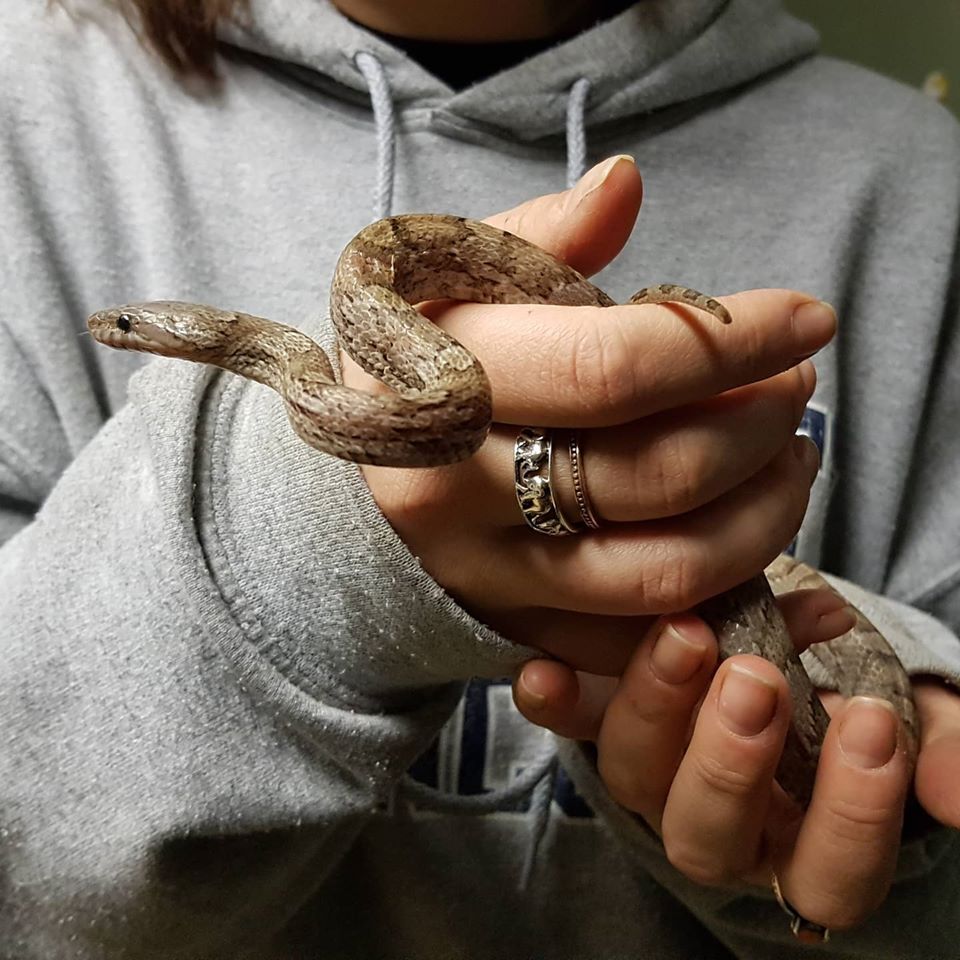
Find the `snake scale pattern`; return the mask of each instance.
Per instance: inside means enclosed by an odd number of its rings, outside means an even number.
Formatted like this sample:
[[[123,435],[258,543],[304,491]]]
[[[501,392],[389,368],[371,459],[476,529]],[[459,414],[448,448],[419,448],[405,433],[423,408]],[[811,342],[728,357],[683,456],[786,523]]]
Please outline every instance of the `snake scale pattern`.
[[[438,466],[466,459],[483,443],[492,421],[491,389],[486,374],[473,354],[420,314],[412,304],[446,298],[478,302],[610,306],[613,300],[572,268],[518,237],[477,221],[445,215],[406,215],[380,220],[363,229],[341,253],[331,287],[331,317],[343,349],[368,372],[393,389],[373,395],[338,384],[331,361],[318,344],[296,329],[247,314],[171,301],[133,304],[97,312],[87,322],[94,339],[109,346],[212,364],[272,388],[283,397],[293,429],[310,446],[341,459],[361,463],[408,467]],[[820,747],[829,720],[795,651],[771,590],[829,586],[817,571],[782,555],[766,572],[697,607],[718,636],[722,658],[749,651],[773,661],[786,675],[794,702],[792,723],[777,775],[781,787],[802,807],[809,803]],[[859,612],[856,626],[846,635],[811,649],[833,675],[843,695],[874,695],[891,701],[904,723],[909,752],[916,756],[917,724],[909,680],[888,642]],[[720,302],[681,286],[666,284],[639,290],[630,303],[677,302],[706,311],[725,324],[732,320]]]

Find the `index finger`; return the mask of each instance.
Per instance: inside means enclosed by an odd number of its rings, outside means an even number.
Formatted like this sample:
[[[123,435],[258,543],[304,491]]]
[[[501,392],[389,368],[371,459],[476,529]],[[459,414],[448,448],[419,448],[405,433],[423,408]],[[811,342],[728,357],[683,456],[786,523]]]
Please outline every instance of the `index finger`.
[[[792,367],[828,343],[836,331],[836,315],[831,307],[799,291],[767,289],[743,292],[717,299],[728,308],[734,322],[723,326],[712,316],[685,306],[652,304],[593,307],[523,305],[459,304],[445,307],[432,317],[444,329],[480,357],[493,389],[495,419],[500,422],[579,427],[611,426],[701,400],[742,385],[765,379]]]

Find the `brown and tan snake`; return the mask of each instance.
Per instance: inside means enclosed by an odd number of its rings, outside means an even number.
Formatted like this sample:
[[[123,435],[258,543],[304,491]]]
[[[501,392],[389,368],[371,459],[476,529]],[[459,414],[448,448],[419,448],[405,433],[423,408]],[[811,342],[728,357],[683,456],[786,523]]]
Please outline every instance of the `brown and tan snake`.
[[[87,320],[95,340],[110,346],[212,364],[270,387],[282,396],[293,428],[310,446],[344,460],[370,464],[417,467],[454,463],[471,455],[484,441],[492,420],[491,388],[485,373],[473,354],[421,315],[411,304],[445,298],[479,302],[611,306],[614,301],[573,269],[516,236],[476,221],[444,215],[409,215],[380,220],[361,231],[340,255],[331,287],[331,316],[342,347],[362,368],[394,389],[376,396],[338,384],[329,358],[311,338],[288,326],[245,314],[178,302],[134,304],[98,312]],[[697,607],[718,636],[722,657],[751,652],[771,660],[786,674],[793,700],[793,719],[776,779],[801,807],[809,803],[820,747],[829,720],[797,655],[770,589],[830,588],[818,572],[783,555],[766,572]],[[843,696],[874,695],[890,701],[904,721],[910,754],[916,755],[917,723],[908,678],[890,645],[860,613],[855,628],[840,638],[811,648],[834,677]],[[683,302],[728,323],[731,317],[718,301],[681,286],[662,285],[638,291],[630,303]]]

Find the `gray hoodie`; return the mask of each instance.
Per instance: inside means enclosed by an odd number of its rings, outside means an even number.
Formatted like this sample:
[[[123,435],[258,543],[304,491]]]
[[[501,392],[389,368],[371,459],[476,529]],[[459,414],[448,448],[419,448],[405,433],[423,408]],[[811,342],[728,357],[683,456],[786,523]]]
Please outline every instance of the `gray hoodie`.
[[[356,468],[311,451],[292,434],[274,393],[209,369],[105,351],[82,334],[89,311],[123,301],[157,298],[205,301],[294,323],[329,344],[325,299],[336,252],[374,215],[415,210],[482,216],[560,187],[587,163],[613,153],[634,153],[646,179],[646,200],[637,237],[599,280],[617,298],[651,281],[678,280],[714,292],[779,285],[809,290],[839,306],[840,335],[818,359],[819,385],[805,423],[824,455],[797,553],[859,586],[844,587],[895,643],[909,669],[960,680],[960,572],[958,266],[960,133],[941,107],[889,81],[815,54],[816,35],[769,0],[649,0],[524,63],[456,94],[394,48],[346,21],[323,0],[254,0],[252,24],[226,31],[220,93],[180,87],[105,4],[86,0],[69,16],[23,0],[0,0],[0,822],[0,955],[4,958],[371,958],[772,957],[955,958],[960,948],[960,846],[955,833],[931,827],[903,847],[897,883],[882,912],[821,950],[797,947],[773,898],[760,889],[699,889],[668,866],[659,843],[603,793],[588,752],[523,723],[501,679],[531,653],[472,619],[426,575],[377,510]]]

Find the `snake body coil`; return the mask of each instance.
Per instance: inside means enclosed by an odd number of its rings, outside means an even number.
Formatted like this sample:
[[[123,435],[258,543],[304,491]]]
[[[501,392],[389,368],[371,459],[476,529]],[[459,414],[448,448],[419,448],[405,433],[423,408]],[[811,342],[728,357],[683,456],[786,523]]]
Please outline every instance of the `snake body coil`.
[[[172,301],[135,304],[98,312],[87,320],[92,336],[105,345],[212,364],[271,387],[283,398],[292,427],[310,446],[344,460],[385,466],[422,467],[453,463],[469,457],[483,443],[492,422],[490,383],[474,355],[418,312],[412,304],[436,299],[606,307],[614,301],[573,269],[520,238],[477,221],[442,215],[407,215],[377,221],[360,232],[340,255],[331,288],[331,315],[341,346],[363,369],[394,389],[374,395],[337,384],[330,359],[314,341],[293,328],[251,315]],[[796,653],[770,587],[829,587],[815,570],[783,556],[766,573],[722,594],[697,608],[717,634],[722,657],[748,652],[767,657],[785,672],[794,701],[794,717],[777,775],[780,785],[803,807],[809,801],[820,747],[829,720]],[[860,614],[856,627],[843,637],[811,649],[828,665],[844,695],[875,695],[891,701],[903,719],[911,752],[916,750],[916,722],[908,678],[887,641]],[[731,319],[719,301],[678,285],[662,285],[638,291],[630,303],[682,302],[708,312],[725,324]]]

